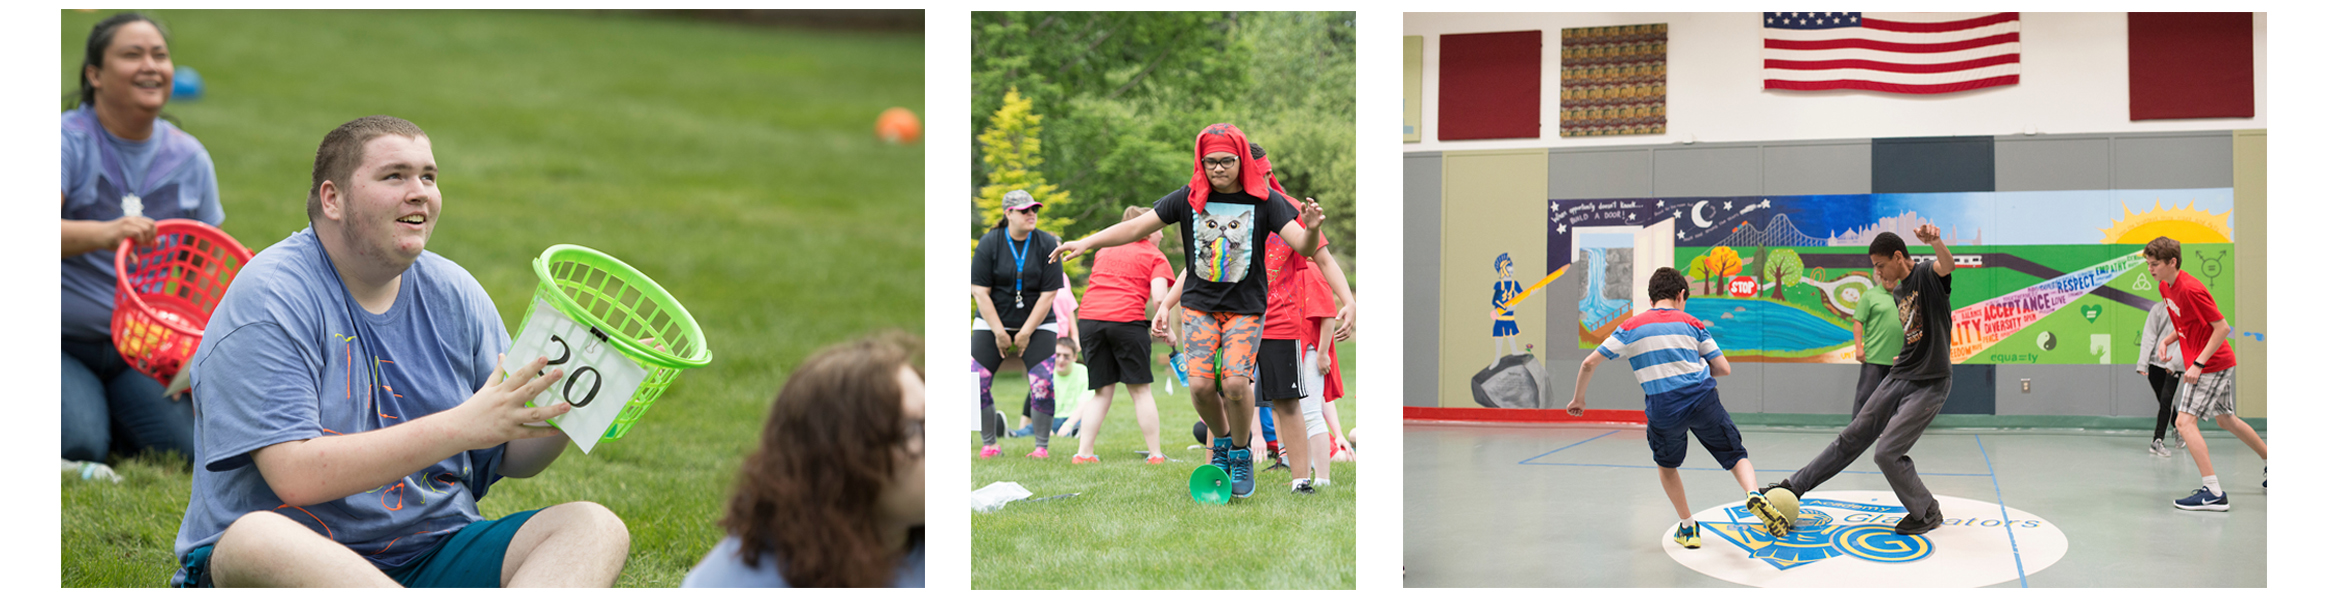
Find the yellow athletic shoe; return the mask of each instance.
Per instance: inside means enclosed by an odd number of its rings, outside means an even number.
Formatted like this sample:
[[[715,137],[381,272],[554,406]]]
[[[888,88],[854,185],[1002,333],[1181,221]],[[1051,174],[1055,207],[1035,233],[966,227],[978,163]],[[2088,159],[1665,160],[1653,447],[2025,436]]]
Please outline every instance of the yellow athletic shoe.
[[[1756,492],[1749,493],[1745,502],[1746,509],[1760,519],[1764,530],[1769,536],[1780,539],[1789,536],[1799,512],[1797,498],[1790,489],[1773,484]]]
[[[1674,541],[1686,549],[1697,549],[1701,547],[1700,524],[1680,524],[1673,536]]]

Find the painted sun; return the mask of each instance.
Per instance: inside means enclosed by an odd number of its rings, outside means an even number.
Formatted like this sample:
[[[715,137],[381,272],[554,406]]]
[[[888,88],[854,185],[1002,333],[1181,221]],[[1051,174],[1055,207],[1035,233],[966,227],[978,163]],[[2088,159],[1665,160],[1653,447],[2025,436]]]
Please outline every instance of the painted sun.
[[[2159,200],[2151,210],[2143,213],[2132,213],[2126,204],[2123,218],[2119,219],[2110,227],[2101,229],[2102,243],[2121,244],[2144,244],[2160,236],[2168,236],[2182,243],[2229,243],[2233,241],[2233,229],[2228,223],[2233,210],[2216,214],[2193,207],[2193,202],[2187,207],[2163,208]]]

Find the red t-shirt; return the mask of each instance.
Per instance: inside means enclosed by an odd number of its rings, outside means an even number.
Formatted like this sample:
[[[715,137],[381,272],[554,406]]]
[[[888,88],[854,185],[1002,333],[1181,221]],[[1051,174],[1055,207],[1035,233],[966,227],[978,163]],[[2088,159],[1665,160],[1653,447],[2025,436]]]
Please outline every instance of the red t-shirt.
[[[1134,243],[1098,251],[1078,315],[1080,319],[1117,322],[1134,322],[1148,319],[1145,309],[1151,293],[1150,282],[1157,278],[1165,280],[1166,287],[1171,284],[1175,274],[1168,260],[1151,241],[1142,239]]]
[[[2173,327],[2179,336],[2183,359],[2193,369],[2193,363],[2202,357],[2201,353],[2213,333],[2212,323],[2224,319],[2208,289],[2193,276],[2181,271],[2173,282],[2161,288],[2161,294],[2168,307]],[[2200,372],[2208,373],[2221,371],[2236,366],[2236,360],[2231,348],[2231,340],[2225,340]]]
[[[1310,259],[1300,255],[1278,235],[1271,233],[1267,239],[1264,258],[1268,276],[1268,296],[1264,319],[1263,339],[1292,340],[1313,340],[1305,313],[1305,298],[1308,286],[1301,285],[1300,273],[1314,270]]]

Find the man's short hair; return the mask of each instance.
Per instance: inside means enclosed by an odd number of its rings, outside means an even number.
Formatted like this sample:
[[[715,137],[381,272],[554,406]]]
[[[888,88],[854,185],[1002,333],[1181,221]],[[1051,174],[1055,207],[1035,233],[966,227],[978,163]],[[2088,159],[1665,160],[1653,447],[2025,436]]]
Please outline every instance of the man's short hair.
[[[1152,211],[1151,207],[1133,205],[1126,208],[1123,213],[1122,221],[1127,222]]]
[[[1898,253],[1905,253],[1906,258],[1911,259],[1911,254],[1902,238],[1893,232],[1880,232],[1869,245],[1869,254],[1885,257],[1890,257]]]
[[[331,181],[344,192],[353,172],[364,160],[363,151],[368,142],[383,135],[397,135],[417,140],[428,136],[420,127],[404,119],[385,115],[375,115],[359,118],[345,123],[328,133],[319,146],[314,163],[307,211],[310,221],[320,221],[322,214],[320,188],[324,181]]]
[[[1657,269],[1651,276],[1649,283],[1649,293],[1651,302],[1680,298],[1689,285],[1687,279],[1676,269],[1669,267],[1663,267]]]
[[[2154,259],[2160,262],[2169,261],[2177,268],[2181,259],[2180,243],[2171,238],[2159,236],[2145,245],[2142,252],[2143,256]]]

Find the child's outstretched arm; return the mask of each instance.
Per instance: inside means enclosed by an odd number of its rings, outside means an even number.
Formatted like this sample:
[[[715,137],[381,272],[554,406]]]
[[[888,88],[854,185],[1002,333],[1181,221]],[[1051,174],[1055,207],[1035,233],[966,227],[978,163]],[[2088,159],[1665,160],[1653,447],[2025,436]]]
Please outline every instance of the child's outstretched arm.
[[[1581,364],[1577,377],[1573,398],[1566,409],[1568,414],[1574,416],[1581,416],[1586,405],[1585,398],[1585,391],[1593,374],[1595,367],[1604,362],[1603,355],[1593,350]]]
[[[1712,377],[1724,377],[1733,373],[1730,365],[1723,355],[1708,359]]]

